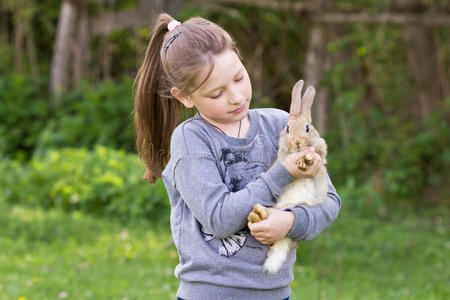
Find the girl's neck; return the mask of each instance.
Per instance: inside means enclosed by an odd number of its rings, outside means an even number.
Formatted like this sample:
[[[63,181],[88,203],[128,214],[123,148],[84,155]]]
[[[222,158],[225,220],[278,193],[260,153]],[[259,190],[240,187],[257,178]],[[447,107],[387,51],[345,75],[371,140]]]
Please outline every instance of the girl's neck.
[[[230,123],[226,124],[213,122],[210,121],[205,118],[199,113],[200,117],[208,123],[219,131],[228,136],[238,138],[245,138],[247,135],[250,125],[249,114],[247,113],[246,117],[240,121],[234,123]]]

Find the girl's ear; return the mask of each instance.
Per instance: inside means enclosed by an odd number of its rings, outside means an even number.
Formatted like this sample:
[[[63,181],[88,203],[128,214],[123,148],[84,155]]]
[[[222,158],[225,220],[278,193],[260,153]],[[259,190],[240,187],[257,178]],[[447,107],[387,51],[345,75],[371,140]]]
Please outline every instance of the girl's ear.
[[[194,106],[193,102],[190,100],[189,96],[182,95],[179,89],[175,87],[173,87],[170,89],[170,93],[187,108],[193,108]]]
[[[309,86],[302,97],[301,102],[301,114],[306,116],[309,121],[311,122],[312,118],[311,117],[311,108],[314,100],[315,94],[316,92],[314,87],[310,86]]]

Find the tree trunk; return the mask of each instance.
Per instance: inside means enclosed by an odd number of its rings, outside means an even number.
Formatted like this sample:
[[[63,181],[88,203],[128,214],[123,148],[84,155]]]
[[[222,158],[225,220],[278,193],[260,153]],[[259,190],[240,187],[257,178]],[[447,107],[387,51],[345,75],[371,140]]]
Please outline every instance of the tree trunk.
[[[439,67],[436,48],[431,29],[421,25],[413,25],[406,27],[403,31],[402,35],[407,45],[407,56],[408,62],[415,84],[416,89],[413,96],[417,102],[415,113],[419,120],[424,120],[430,116],[431,112],[438,108],[442,102],[443,96],[442,89],[443,91],[441,75]]]
[[[37,83],[39,79],[39,63],[37,57],[36,50],[36,46],[35,42],[33,29],[32,26],[27,26],[26,39],[26,47],[28,59],[29,60],[32,77],[34,82]]]
[[[310,85],[314,86],[317,91],[314,104],[312,108],[312,116],[313,122],[318,131],[323,134],[328,129],[328,98],[326,90],[319,85],[325,73],[326,65],[326,41],[324,31],[320,24],[314,24],[310,32],[304,73],[305,75],[305,86]]]
[[[23,70],[23,59],[24,39],[24,27],[23,22],[21,22],[20,14],[21,8],[17,2],[15,6],[14,19],[14,66],[17,71],[22,72]]]
[[[56,95],[67,87],[68,79],[68,63],[71,51],[70,47],[71,43],[72,33],[74,29],[76,16],[76,7],[73,2],[69,0],[65,0],[61,6],[61,12],[59,17],[56,37],[53,54],[51,71],[50,94]],[[58,97],[55,97],[56,101],[58,101]]]
[[[111,46],[109,41],[108,40],[107,36],[102,36],[101,38],[102,58],[102,80],[106,80],[111,78],[111,67],[112,61]]]
[[[90,36],[89,27],[89,19],[86,1],[79,1],[79,9],[77,31],[75,36],[76,44],[75,42],[76,47],[74,47],[73,72],[73,86],[76,87],[84,77],[86,75],[84,71],[86,68],[87,56],[89,55],[87,54]]]
[[[9,43],[8,20],[8,18],[7,11],[2,4],[1,2],[0,4],[0,43],[5,45]]]
[[[438,56],[432,29],[425,25],[421,24],[412,24],[405,26],[402,32],[402,36],[406,44],[407,58],[408,64],[413,78],[415,82],[415,89],[412,96],[417,105],[412,105],[413,111],[413,116],[422,121],[426,119],[430,116],[431,112],[439,108],[443,100],[444,83],[443,74],[440,69]],[[423,9],[419,0],[408,1],[404,0],[397,0],[396,4],[401,8],[411,11],[422,11]]]

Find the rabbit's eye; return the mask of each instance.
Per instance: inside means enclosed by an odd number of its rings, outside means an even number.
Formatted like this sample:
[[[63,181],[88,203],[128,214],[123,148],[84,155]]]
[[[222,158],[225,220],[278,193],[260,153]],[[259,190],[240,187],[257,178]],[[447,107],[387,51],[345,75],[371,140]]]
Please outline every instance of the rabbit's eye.
[[[289,126],[287,126],[286,129],[287,133],[289,133]]]
[[[306,126],[306,132],[309,132],[310,130],[310,128],[308,124]]]

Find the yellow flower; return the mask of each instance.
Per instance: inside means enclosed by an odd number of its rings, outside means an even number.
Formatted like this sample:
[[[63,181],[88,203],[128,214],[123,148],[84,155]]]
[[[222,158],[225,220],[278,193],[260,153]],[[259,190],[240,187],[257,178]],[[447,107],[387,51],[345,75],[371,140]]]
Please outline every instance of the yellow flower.
[[[119,165],[119,161],[115,159],[112,159],[108,160],[108,166],[113,167],[117,167]]]
[[[27,298],[25,297],[19,297],[18,300],[27,300]]]
[[[61,190],[63,194],[64,194],[68,195],[73,193],[74,192],[74,188],[73,187],[69,185],[64,185],[66,186],[63,186]]]
[[[55,162],[60,160],[60,156],[58,152],[57,151],[53,151],[51,152],[50,153],[50,158],[52,162]]]
[[[122,178],[112,174],[108,172],[106,172],[106,173],[99,177],[99,181],[106,183],[111,183],[111,184],[116,186],[119,187],[123,185],[124,181]]]

